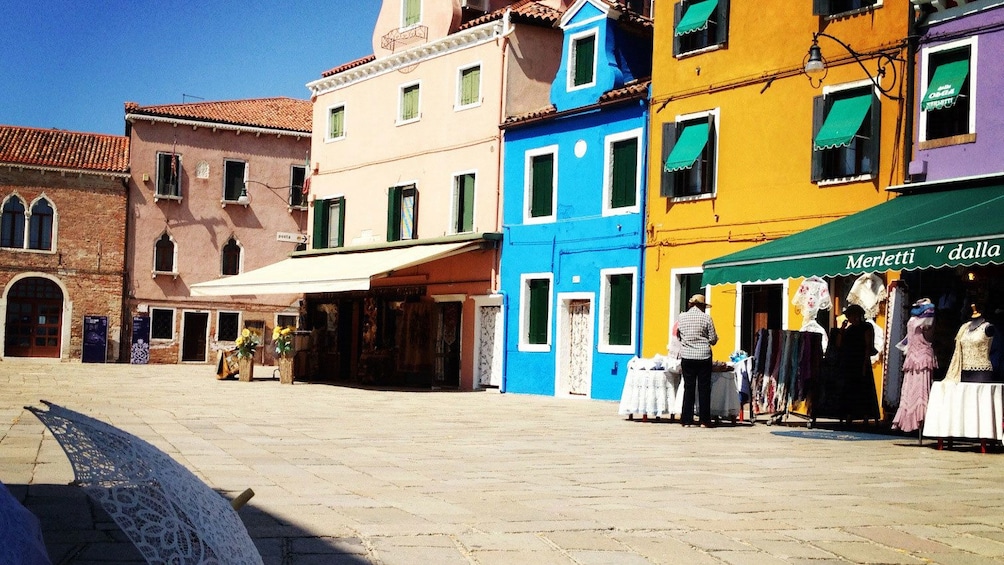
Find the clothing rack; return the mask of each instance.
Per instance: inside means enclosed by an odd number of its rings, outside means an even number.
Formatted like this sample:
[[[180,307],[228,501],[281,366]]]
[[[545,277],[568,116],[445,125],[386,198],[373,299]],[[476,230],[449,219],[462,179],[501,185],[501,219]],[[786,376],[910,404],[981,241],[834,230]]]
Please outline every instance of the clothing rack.
[[[750,408],[751,419],[755,422],[758,415],[766,415],[768,426],[791,415],[812,419],[810,412],[812,387],[819,373],[823,358],[822,335],[815,332],[761,329],[758,333],[754,353]],[[806,408],[804,413],[794,409],[799,404]]]

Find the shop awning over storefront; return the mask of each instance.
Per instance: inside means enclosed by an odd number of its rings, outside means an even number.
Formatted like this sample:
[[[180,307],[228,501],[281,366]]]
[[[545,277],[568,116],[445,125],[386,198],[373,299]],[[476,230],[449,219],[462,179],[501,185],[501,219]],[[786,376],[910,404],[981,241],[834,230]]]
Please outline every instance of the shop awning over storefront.
[[[339,292],[369,289],[372,277],[477,248],[480,241],[455,242],[337,253],[289,258],[274,264],[238,275],[195,284],[191,288],[192,296],[218,296]]]
[[[702,152],[709,139],[709,121],[703,121],[686,126],[681,133],[667,159],[665,166],[665,172],[674,172],[691,168]]]
[[[675,32],[675,36],[681,36],[689,33],[706,29],[711,15],[716,9],[718,4],[718,0],[704,0],[689,5],[677,25]]]
[[[864,118],[872,106],[872,94],[858,96],[841,99],[834,102],[826,116],[825,120],[814,140],[814,147],[818,150],[848,146],[861,127]]]
[[[804,277],[850,275],[885,271],[996,264],[1004,264],[1004,185],[902,195],[887,202],[823,225],[780,239],[708,261],[704,265],[703,284],[708,285],[742,282],[754,282]]]
[[[952,107],[961,92],[961,88],[969,72],[969,59],[943,63],[936,68],[933,76],[923,100],[922,110],[926,111]]]

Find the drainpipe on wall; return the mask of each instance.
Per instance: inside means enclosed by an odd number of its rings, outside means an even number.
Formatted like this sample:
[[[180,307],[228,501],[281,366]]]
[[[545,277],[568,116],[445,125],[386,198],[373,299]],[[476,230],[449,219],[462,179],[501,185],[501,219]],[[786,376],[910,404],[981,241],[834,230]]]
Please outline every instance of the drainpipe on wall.
[[[910,182],[909,166],[913,156],[914,122],[914,106],[915,96],[914,89],[916,69],[916,56],[919,37],[917,32],[918,12],[912,4],[908,4],[909,16],[907,39],[907,47],[905,77],[905,100],[904,109],[905,115],[904,122],[905,134],[902,160],[903,184]]]

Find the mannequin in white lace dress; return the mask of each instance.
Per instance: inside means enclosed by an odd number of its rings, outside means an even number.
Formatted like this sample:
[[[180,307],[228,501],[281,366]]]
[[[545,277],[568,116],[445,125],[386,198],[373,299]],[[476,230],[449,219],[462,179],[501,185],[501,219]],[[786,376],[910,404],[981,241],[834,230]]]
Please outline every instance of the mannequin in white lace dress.
[[[992,324],[984,318],[976,304],[971,304],[972,318],[960,327],[955,340],[956,346],[945,380],[969,382],[994,382],[994,369],[990,359],[990,350],[991,342],[996,330]]]

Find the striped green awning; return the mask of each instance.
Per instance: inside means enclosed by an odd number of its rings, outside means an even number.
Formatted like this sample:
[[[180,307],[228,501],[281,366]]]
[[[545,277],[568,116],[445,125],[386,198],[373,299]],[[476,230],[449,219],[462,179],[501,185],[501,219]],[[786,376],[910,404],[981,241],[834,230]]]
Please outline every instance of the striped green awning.
[[[706,120],[686,126],[681,133],[667,159],[665,166],[665,172],[674,172],[691,168],[704,149],[709,139],[709,124]]]
[[[872,93],[858,96],[836,100],[833,104],[814,140],[814,149],[819,150],[848,146],[861,127],[864,118],[870,110],[872,103]]]
[[[951,107],[957,99],[961,92],[961,88],[969,72],[969,59],[942,63],[936,68],[922,103],[922,110],[926,111]]]
[[[887,202],[814,228],[705,262],[702,280],[704,285],[753,282],[816,276],[854,275],[873,272],[996,264],[1004,264],[1004,185],[985,186],[898,196]]]
[[[718,0],[705,0],[689,5],[677,25],[675,32],[675,36],[681,36],[689,33],[706,29],[708,25],[709,19],[716,9],[718,4]]]

